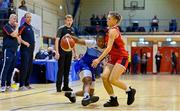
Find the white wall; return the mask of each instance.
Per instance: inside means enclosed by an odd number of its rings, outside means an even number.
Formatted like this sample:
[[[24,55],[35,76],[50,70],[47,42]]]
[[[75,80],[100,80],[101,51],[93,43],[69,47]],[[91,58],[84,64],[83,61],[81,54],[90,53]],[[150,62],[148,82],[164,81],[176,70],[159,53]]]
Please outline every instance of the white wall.
[[[28,8],[28,12],[29,11],[41,16],[42,18],[43,25],[42,26],[42,30],[43,28],[42,32],[43,36],[46,36],[55,37],[57,30],[58,25],[58,21],[61,16],[64,16],[64,12],[59,10],[59,3],[55,4],[56,2],[55,3],[51,2],[50,2],[47,0],[26,0],[26,4]],[[18,6],[20,5],[20,1],[22,0],[15,0],[15,4]]]
[[[134,13],[133,11],[134,17],[132,18],[137,19],[152,19],[154,15],[157,15],[159,19],[170,19],[175,17],[176,18],[180,18],[180,12],[179,14],[180,9],[179,4],[180,4],[180,0],[145,0],[145,10],[136,10]],[[83,0],[81,6],[81,20],[86,19],[88,21],[92,14],[96,14],[101,15],[108,12],[109,11],[114,9],[119,12],[120,12],[124,19],[129,19],[130,10],[123,10],[123,0],[88,0]],[[168,22],[164,23],[163,21],[160,21],[160,25],[168,25]],[[140,25],[149,25],[149,23],[140,22]],[[113,1],[114,1],[114,7],[113,5]],[[89,23],[89,21],[86,22]]]
[[[101,15],[109,13],[107,12],[114,9],[119,12],[120,12],[124,19],[129,19],[129,15],[130,13],[134,15],[133,19],[147,19],[151,20],[154,15],[157,15],[159,19],[163,19],[180,18],[180,12],[179,14],[180,9],[179,4],[180,4],[180,0],[145,0],[145,10],[137,10],[131,13],[129,10],[123,10],[123,0],[87,0],[81,0],[80,11],[78,12],[80,15],[80,21],[81,21],[80,25],[89,25],[89,20],[92,14],[94,14]],[[42,16],[43,20],[43,27],[42,25],[43,31],[43,35],[48,36],[55,36],[58,24],[62,25],[63,23],[63,19],[64,15],[68,13],[67,10],[68,10],[67,3],[69,7],[69,11],[72,12],[73,6],[73,0],[69,0],[69,2],[66,1],[68,0],[26,0],[28,8],[35,12],[37,14]],[[166,25],[167,27],[168,23],[169,22],[165,21],[167,22],[160,21],[160,26]],[[139,25],[149,25],[149,22],[140,22]],[[59,11],[59,7],[60,3],[63,6],[63,10]],[[18,5],[20,4],[20,0],[15,0],[13,1],[18,2],[17,6]],[[59,19],[62,21],[58,22],[58,20]],[[114,1],[114,5],[113,2],[113,1]]]

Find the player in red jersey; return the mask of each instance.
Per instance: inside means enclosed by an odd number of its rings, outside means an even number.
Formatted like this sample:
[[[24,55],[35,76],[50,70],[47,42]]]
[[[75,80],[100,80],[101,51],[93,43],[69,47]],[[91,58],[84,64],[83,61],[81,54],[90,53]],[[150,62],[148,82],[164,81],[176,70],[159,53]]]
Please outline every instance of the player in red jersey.
[[[128,53],[125,49],[123,40],[122,39],[121,33],[120,33],[118,25],[121,20],[121,17],[119,13],[115,12],[109,12],[107,22],[108,28],[109,28],[107,33],[106,40],[106,48],[103,52],[98,58],[93,61],[92,66],[95,67],[98,65],[101,60],[107,56],[108,57],[108,61],[105,67],[104,68],[102,76],[103,83],[106,90],[110,97],[110,99],[106,104],[105,102],[104,107],[111,107],[118,106],[119,104],[117,98],[117,96],[115,96],[114,91],[112,85],[124,90],[128,96],[127,100],[127,104],[130,105],[134,102],[136,90],[132,88],[127,86],[125,83],[120,80],[119,80],[121,76],[126,69],[128,65]]]

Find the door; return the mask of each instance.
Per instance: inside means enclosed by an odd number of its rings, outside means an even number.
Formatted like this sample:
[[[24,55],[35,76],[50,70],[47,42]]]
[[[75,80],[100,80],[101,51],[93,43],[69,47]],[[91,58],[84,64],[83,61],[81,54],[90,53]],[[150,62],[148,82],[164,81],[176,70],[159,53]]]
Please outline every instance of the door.
[[[147,68],[147,72],[152,72],[153,70],[153,47],[132,47],[131,50],[131,55],[132,57],[130,58],[133,58],[133,55],[137,52],[141,59],[143,53],[146,53],[148,57]],[[140,68],[141,68],[139,63],[138,68],[138,72],[140,72]]]
[[[160,53],[161,55],[162,53],[162,58],[160,72],[166,72],[171,73],[172,66],[171,65],[171,56],[172,52],[176,52],[175,53],[177,57],[177,69],[179,73],[180,71],[180,67],[179,69],[180,65],[180,56],[179,58],[180,52],[180,48],[176,47],[159,47],[158,49]]]

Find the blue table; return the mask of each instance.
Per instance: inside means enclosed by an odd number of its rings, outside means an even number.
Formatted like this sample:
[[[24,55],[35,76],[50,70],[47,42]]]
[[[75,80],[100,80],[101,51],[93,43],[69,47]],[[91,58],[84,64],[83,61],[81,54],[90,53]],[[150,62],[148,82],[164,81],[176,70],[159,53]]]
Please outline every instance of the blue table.
[[[57,73],[58,69],[58,62],[55,60],[35,60],[34,59],[33,64],[40,65],[45,65],[46,71],[45,72],[45,76],[46,80],[53,81],[51,82],[56,82]],[[35,70],[34,72],[36,72]]]
[[[35,60],[34,59],[33,64],[40,65],[44,65],[46,70],[45,71],[45,79],[49,81],[56,82],[57,75],[58,69],[58,62],[55,60]],[[79,80],[79,76],[75,73],[74,68],[74,63],[76,62],[72,61],[71,66],[69,78],[70,82],[71,81]],[[32,71],[35,73],[37,73],[37,71]],[[38,75],[36,74],[31,74],[34,75]]]

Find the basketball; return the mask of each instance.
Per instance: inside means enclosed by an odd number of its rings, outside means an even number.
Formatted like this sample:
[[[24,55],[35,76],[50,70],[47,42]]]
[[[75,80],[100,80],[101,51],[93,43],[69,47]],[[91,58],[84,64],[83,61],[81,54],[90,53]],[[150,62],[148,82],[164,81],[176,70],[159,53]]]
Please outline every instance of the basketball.
[[[60,45],[63,50],[68,52],[69,51],[70,51],[74,48],[75,44],[75,42],[71,37],[70,35],[66,35],[62,37],[64,38],[61,39]]]

